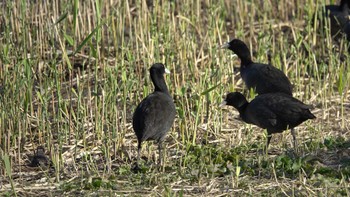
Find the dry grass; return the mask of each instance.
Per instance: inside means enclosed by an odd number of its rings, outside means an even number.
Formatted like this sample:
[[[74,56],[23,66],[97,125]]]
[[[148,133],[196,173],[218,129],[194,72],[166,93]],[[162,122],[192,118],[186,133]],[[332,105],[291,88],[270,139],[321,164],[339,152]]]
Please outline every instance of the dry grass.
[[[327,31],[321,31],[312,21],[314,12],[329,1],[290,1],[198,0],[191,2],[165,1],[34,1],[1,1],[0,32],[0,141],[0,194],[7,196],[49,196],[152,195],[240,196],[251,195],[284,196],[349,195],[350,159],[349,127],[350,113],[348,56],[345,39],[333,40]],[[238,72],[239,62],[230,52],[218,50],[217,46],[234,37],[243,39],[251,49],[257,62],[267,62],[269,53],[272,58],[272,64],[285,72],[294,84],[294,96],[315,107],[312,111],[318,118],[303,124],[297,128],[300,150],[298,155],[292,154],[290,132],[274,135],[268,156],[256,153],[265,143],[265,134],[262,129],[242,123],[235,119],[238,114],[233,108],[219,109],[218,104],[226,93],[233,90],[247,93]],[[167,82],[175,101],[178,114],[175,125],[166,140],[167,149],[165,166],[160,170],[154,165],[158,156],[152,143],[145,144],[142,152],[144,163],[144,173],[133,173],[131,169],[136,153],[136,141],[131,124],[131,117],[136,104],[152,90],[148,69],[153,62],[163,62],[172,72]],[[54,167],[47,169],[28,167],[32,153],[40,144],[45,147]]]

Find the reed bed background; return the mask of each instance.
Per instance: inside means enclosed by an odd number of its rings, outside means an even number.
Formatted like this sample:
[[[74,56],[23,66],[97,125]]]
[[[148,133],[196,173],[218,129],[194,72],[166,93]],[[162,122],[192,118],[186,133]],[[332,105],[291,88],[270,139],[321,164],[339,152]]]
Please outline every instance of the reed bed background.
[[[228,0],[162,1],[158,0],[108,1],[67,1],[61,0],[43,1],[15,0],[1,2],[0,31],[0,193],[6,196],[111,195],[212,196],[217,195],[318,196],[349,195],[350,164],[349,119],[349,58],[346,39],[332,39],[327,25],[320,26],[319,16],[324,5],[338,2],[302,0],[268,0],[262,1]],[[258,150],[264,146],[266,138],[264,130],[241,122],[234,118],[239,114],[232,108],[218,108],[223,96],[230,91],[242,91],[251,99],[255,96],[248,93],[239,75],[239,60],[230,51],[220,50],[217,46],[234,38],[239,38],[247,43],[253,54],[253,59],[259,62],[270,62],[285,72],[294,86],[294,97],[314,106],[313,112],[318,118],[307,122],[296,128],[300,151],[298,155],[293,154],[290,131],[274,135],[269,150],[269,155],[259,154]],[[165,140],[166,151],[165,164],[162,169],[158,169],[156,163],[158,157],[156,147],[151,143],[145,143],[142,150],[143,160],[143,172],[134,174],[132,167],[136,159],[136,142],[131,123],[133,110],[143,97],[154,90],[147,70],[154,62],[163,62],[172,73],[166,79],[177,109],[175,124]],[[31,157],[38,146],[43,146],[54,167],[48,169],[28,167]]]

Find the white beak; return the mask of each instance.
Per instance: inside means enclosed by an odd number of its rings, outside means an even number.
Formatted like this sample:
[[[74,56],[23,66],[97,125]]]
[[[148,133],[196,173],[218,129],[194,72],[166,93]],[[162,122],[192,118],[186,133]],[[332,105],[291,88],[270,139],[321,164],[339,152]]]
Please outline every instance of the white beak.
[[[165,67],[165,72],[166,74],[170,74],[171,72],[166,68]]]
[[[226,43],[222,45],[221,44],[220,49],[224,49],[229,48],[230,44],[229,46],[229,43]]]
[[[222,102],[219,106],[220,107],[224,107],[227,103],[227,101],[225,100],[223,101]]]

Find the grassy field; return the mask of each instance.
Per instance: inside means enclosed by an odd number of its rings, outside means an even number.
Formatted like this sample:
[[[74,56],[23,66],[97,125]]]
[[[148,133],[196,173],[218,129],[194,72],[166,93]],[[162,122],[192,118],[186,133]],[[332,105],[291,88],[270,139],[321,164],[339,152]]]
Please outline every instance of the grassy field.
[[[159,0],[107,1],[67,1],[63,0],[41,1],[16,0],[0,2],[0,134],[0,196],[114,196],[118,195],[189,196],[350,196],[350,105],[349,98],[350,60],[345,39],[332,39],[328,28],[318,27],[319,20],[313,17],[315,11],[319,14],[323,5],[338,2],[303,0],[227,0],[163,1]],[[293,154],[292,137],[289,131],[273,136],[268,155],[257,152],[267,143],[265,130],[237,121],[238,112],[232,108],[218,108],[223,96],[229,91],[241,91],[251,99],[255,96],[248,92],[239,75],[240,60],[228,50],[221,50],[217,47],[233,38],[243,39],[251,49],[254,61],[267,63],[270,55],[272,64],[285,72],[294,86],[294,97],[314,106],[313,112],[318,118],[307,122],[296,128],[299,145],[299,154]],[[132,169],[137,153],[137,141],[131,125],[132,114],[137,104],[154,89],[147,70],[154,62],[163,62],[172,73],[165,78],[176,105],[177,113],[175,124],[165,140],[165,164],[160,170],[156,164],[158,156],[157,146],[152,143],[144,143],[142,151],[142,172],[134,173]],[[30,159],[38,146],[43,146],[53,164],[53,168],[29,167]]]

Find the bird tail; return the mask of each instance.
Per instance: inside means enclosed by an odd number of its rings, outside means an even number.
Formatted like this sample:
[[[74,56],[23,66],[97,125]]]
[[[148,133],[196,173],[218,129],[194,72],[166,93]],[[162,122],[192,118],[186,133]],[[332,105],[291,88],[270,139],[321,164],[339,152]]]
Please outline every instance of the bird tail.
[[[307,119],[314,119],[317,117],[308,110],[306,114]]]

